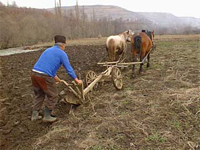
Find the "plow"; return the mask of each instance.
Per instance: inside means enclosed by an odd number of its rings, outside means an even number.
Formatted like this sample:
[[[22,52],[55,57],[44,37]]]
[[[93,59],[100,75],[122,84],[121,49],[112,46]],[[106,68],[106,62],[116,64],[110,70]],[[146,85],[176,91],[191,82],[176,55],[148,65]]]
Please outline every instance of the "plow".
[[[90,93],[95,89],[98,87],[99,83],[101,83],[107,81],[112,81],[114,86],[117,90],[121,90],[123,87],[122,73],[121,72],[119,68],[113,65],[114,66],[109,66],[106,70],[102,72],[98,75],[93,71],[91,70],[88,71],[85,78],[85,83],[86,87],[84,89],[84,84],[80,85],[78,85],[73,81],[72,80],[72,84],[70,84],[63,80],[60,81],[66,86],[67,86],[67,90],[64,90],[59,93],[61,94],[59,94],[64,101],[72,104],[82,104],[87,103],[90,97]]]
[[[71,104],[83,104],[88,102],[89,99],[90,101],[90,93],[94,90],[92,89],[97,89],[99,83],[102,83],[106,81],[111,81],[116,89],[120,91],[123,87],[123,77],[120,69],[118,68],[125,68],[129,66],[134,64],[137,65],[144,63],[151,51],[157,47],[153,47],[148,53],[145,57],[141,62],[124,62],[124,59],[120,61],[110,62],[101,62],[101,61],[96,64],[101,65],[102,65],[108,68],[107,69],[98,75],[94,71],[90,70],[86,73],[85,80],[85,84],[79,85],[77,85],[73,80],[71,84],[70,84],[63,80],[60,81],[67,87],[67,89],[60,92],[60,94],[59,94],[62,100],[62,101],[67,102]]]

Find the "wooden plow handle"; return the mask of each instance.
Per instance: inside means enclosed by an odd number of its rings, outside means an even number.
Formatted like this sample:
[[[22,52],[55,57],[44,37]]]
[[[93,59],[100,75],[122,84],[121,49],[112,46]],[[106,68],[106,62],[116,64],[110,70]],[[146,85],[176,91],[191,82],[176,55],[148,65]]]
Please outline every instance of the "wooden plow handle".
[[[81,95],[80,92],[81,94],[80,89],[79,91],[80,93],[78,93],[73,89],[71,85],[66,82],[65,80],[61,80],[61,82],[65,84],[69,89],[72,93],[80,99],[82,99],[81,96]],[[72,83],[74,84],[73,81]]]

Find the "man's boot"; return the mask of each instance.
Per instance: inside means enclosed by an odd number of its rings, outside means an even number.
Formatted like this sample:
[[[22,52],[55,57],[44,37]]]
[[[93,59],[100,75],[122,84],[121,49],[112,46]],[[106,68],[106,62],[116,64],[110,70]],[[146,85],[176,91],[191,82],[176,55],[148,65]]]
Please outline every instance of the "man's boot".
[[[43,120],[43,122],[54,122],[58,119],[56,117],[52,117],[51,115],[51,111],[49,110],[45,107],[44,115]]]
[[[36,121],[34,120],[42,119],[42,116],[39,116],[39,111],[35,110],[32,111],[31,121]]]

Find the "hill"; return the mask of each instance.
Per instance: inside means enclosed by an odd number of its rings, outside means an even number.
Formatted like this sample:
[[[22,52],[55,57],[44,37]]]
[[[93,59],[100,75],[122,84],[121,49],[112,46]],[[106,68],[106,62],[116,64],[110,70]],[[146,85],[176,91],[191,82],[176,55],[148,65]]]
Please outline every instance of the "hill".
[[[186,17],[178,17],[174,15],[169,13],[149,12],[133,12],[117,6],[101,5],[94,5],[92,6],[79,6],[78,8],[80,13],[84,13],[83,12],[87,15],[88,19],[93,19],[91,18],[95,17],[95,19],[101,19],[105,18],[113,20],[120,19],[124,21],[125,22],[133,22],[133,25],[146,25],[147,28],[157,28],[157,30],[165,28],[170,28],[177,31],[182,32],[180,31],[189,26],[190,27],[196,29],[196,28],[200,29],[200,18]],[[75,6],[65,6],[61,8],[64,15],[67,16],[71,13],[76,11]],[[54,12],[54,9],[48,9],[52,12]]]
[[[188,17],[182,17],[180,18],[186,25],[195,27],[200,28],[200,18]]]

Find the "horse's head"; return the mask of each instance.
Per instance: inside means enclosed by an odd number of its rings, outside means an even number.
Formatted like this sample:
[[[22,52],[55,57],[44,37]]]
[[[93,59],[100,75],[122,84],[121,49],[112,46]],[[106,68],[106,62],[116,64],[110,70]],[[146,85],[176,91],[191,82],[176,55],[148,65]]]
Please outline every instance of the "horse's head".
[[[151,33],[151,35],[152,39],[151,39],[154,46],[154,29]]]
[[[148,35],[152,42],[153,44],[154,38],[154,30],[152,31],[147,31],[147,35]]]
[[[127,42],[131,42],[131,38],[134,33],[135,32],[130,31],[132,30],[128,30],[124,32],[123,35],[125,39]]]
[[[147,29],[146,33],[151,40],[153,45],[155,43],[153,42],[154,40],[154,30],[152,31],[148,31]]]

